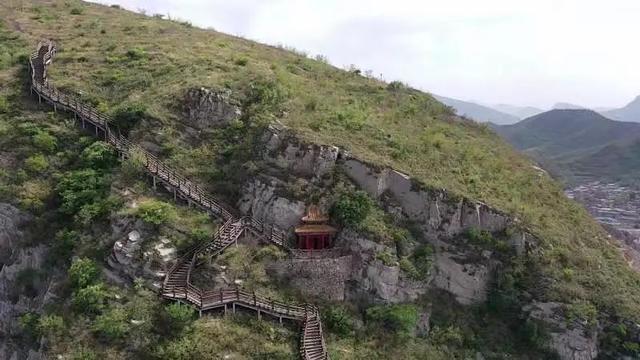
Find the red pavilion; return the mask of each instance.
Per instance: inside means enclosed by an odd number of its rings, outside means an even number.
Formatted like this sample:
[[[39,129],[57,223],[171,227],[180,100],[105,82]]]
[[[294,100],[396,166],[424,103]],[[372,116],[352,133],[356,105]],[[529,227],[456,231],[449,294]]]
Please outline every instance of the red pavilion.
[[[295,232],[298,243],[298,248],[303,249],[325,249],[333,246],[333,238],[337,230],[333,227],[327,224],[329,217],[321,213],[320,209],[317,206],[313,205],[308,208],[307,215],[302,218],[302,225],[296,227]]]

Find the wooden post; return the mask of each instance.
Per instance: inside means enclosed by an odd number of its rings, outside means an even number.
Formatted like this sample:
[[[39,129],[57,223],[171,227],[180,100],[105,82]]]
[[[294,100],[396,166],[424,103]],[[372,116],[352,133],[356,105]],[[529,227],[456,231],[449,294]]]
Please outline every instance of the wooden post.
[[[173,187],[174,202],[177,202],[177,198],[176,187]]]
[[[258,308],[257,315],[258,313],[258,320],[261,320],[261,312]]]
[[[234,315],[236,314],[236,310],[235,303],[234,301],[232,304],[232,311]]]
[[[153,182],[153,188],[155,192],[156,189],[156,177],[154,176],[152,176]]]

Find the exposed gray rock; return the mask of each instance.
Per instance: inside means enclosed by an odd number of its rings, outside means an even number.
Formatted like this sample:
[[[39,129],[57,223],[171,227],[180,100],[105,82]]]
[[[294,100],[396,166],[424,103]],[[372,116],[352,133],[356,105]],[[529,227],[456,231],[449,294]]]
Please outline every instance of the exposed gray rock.
[[[0,266],[0,358],[25,359],[42,359],[40,351],[29,349],[23,344],[13,344],[11,337],[19,335],[21,331],[18,320],[19,316],[27,312],[41,312],[44,306],[57,296],[51,292],[53,282],[50,277],[34,284],[34,296],[30,297],[15,291],[21,287],[16,281],[21,272],[32,269],[37,270],[43,266],[48,250],[46,246],[28,246],[28,239],[30,235],[26,229],[31,219],[29,215],[8,204],[0,203],[0,248],[2,259]]]
[[[429,305],[426,311],[421,312],[419,315],[418,321],[416,325],[416,333],[418,336],[425,337],[429,335],[430,329],[431,309],[431,305]]]
[[[221,91],[204,88],[192,88],[186,92],[184,100],[184,112],[188,120],[190,126],[201,130],[206,128],[223,126],[236,119],[241,116],[241,111],[239,105],[231,99],[231,95],[230,91],[226,90]]]
[[[280,195],[278,191],[279,184],[276,179],[268,180],[261,180],[256,178],[246,184],[242,192],[243,196],[238,203],[238,207],[243,214],[250,214],[255,218],[268,224],[274,224],[283,229],[288,229],[298,224],[306,209],[305,202],[292,200]]]
[[[15,251],[20,248],[19,243],[24,239],[24,235],[22,229],[31,219],[27,214],[22,212],[11,205],[4,203],[0,203],[0,266],[9,262]]]
[[[517,222],[506,215],[479,202],[474,202],[452,195],[444,190],[428,189],[421,186],[408,176],[392,169],[375,167],[353,158],[344,161],[345,172],[355,183],[374,197],[382,199],[394,212],[396,217],[401,217],[397,212],[398,207],[407,219],[416,223],[424,239],[437,246],[433,286],[447,290],[455,295],[457,300],[463,304],[469,304],[486,300],[487,287],[495,264],[491,260],[491,253],[482,253],[484,261],[469,263],[464,258],[469,249],[463,246],[446,243],[470,228],[482,229],[492,232],[500,232],[512,228],[517,228]],[[518,254],[523,254],[532,248],[536,241],[534,237],[522,231],[518,231],[511,237],[510,242]]]
[[[293,135],[285,131],[279,130],[274,127],[270,127],[265,133],[263,140],[266,150],[263,154],[263,158],[269,164],[282,170],[286,170],[288,174],[310,178],[314,177],[319,178],[332,171],[335,166],[339,151],[338,147],[313,144],[306,144],[301,142]]]
[[[384,252],[396,257],[395,247],[390,247],[370,240],[354,231],[346,230],[339,235],[337,241],[347,247],[352,254],[353,259],[348,294],[348,298],[357,299],[366,299],[366,301],[395,303],[411,301],[415,300],[427,291],[431,279],[428,277],[419,281],[410,278],[396,265],[389,266],[376,259],[376,255]]]
[[[111,255],[106,259],[112,271],[105,269],[104,275],[113,282],[124,286],[139,277],[147,280],[151,288],[160,289],[162,280],[166,272],[176,260],[177,250],[167,238],[150,239],[146,226],[142,221],[126,218],[112,218],[112,237],[115,241]],[[148,240],[152,241],[148,244],[143,244]]]
[[[558,303],[551,302],[545,303],[537,302],[525,307],[524,311],[528,312],[530,317],[544,322],[548,324],[551,332],[551,341],[550,345],[559,355],[562,360],[592,360],[596,359],[599,351],[597,337],[596,335],[591,335],[585,325],[577,321],[572,322],[568,324],[566,318],[563,314],[563,305]]]
[[[408,176],[397,171],[387,168],[379,169],[353,158],[345,160],[344,168],[347,175],[357,184],[372,196],[378,198],[385,193],[399,204],[408,218],[423,225],[423,230],[428,239],[436,239],[445,236],[452,237],[470,228],[479,228],[493,232],[503,230],[511,223],[508,216],[481,203],[474,203],[461,198],[452,196],[444,190],[423,189]]]
[[[439,251],[435,253],[434,276],[433,285],[437,287],[448,291],[454,295],[459,303],[466,305],[485,301],[487,293],[487,287],[491,277],[492,266],[491,262],[484,263],[480,262],[466,263],[459,256],[448,252]]]

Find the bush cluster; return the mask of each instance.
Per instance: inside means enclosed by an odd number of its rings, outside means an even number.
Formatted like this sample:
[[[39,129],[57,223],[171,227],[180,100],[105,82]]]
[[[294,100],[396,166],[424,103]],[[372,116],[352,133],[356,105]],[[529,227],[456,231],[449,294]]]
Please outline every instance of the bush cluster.
[[[349,225],[353,226],[359,224],[366,218],[374,204],[370,197],[365,192],[357,190],[359,191],[344,192],[339,195],[337,200],[333,205],[331,209],[331,215],[344,225]]]

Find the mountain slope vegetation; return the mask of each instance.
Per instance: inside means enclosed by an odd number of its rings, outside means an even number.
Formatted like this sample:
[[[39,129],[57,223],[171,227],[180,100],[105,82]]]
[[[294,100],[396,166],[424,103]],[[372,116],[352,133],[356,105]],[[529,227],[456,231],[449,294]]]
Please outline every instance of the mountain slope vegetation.
[[[240,167],[217,168],[214,159],[238,157],[249,145],[241,141],[251,126],[279,122],[290,128],[303,139],[312,143],[335,145],[348,150],[356,156],[379,166],[389,166],[411,175],[425,186],[446,189],[455,194],[482,201],[511,215],[540,239],[538,256],[530,263],[517,265],[500,285],[510,287],[512,298],[536,292],[541,300],[571,304],[578,314],[608,325],[625,321],[640,321],[640,277],[631,271],[617,249],[582,207],[564,197],[561,187],[508,145],[486,126],[457,117],[450,109],[429,95],[397,82],[387,83],[362,76],[359,70],[345,71],[297,52],[260,44],[214,31],[195,28],[186,22],[136,14],[112,7],[96,5],[73,0],[0,3],[0,14],[7,37],[16,40],[16,46],[1,48],[3,58],[3,98],[15,112],[28,112],[29,100],[25,98],[23,63],[39,39],[49,38],[57,42],[59,52],[49,75],[60,89],[80,96],[121,121],[135,142],[155,144],[155,153],[222,196],[233,196],[233,192],[213,186],[223,179],[232,184],[234,172],[252,168],[248,161]],[[208,146],[196,146],[190,141],[182,119],[181,101],[186,89],[204,87],[226,90],[244,106],[244,122],[235,123],[233,142],[226,133],[204,133]],[[466,338],[443,325],[440,330],[442,348],[472,346],[484,337],[471,334]],[[537,283],[517,282],[535,268]],[[24,118],[21,113],[11,115],[11,130]],[[439,314],[445,319],[468,318],[466,314]],[[488,320],[479,316],[473,329],[482,329]],[[75,295],[88,289],[100,293],[98,284],[76,290]],[[38,158],[30,161],[31,169],[38,169],[43,162]],[[20,189],[34,190],[39,186],[36,182],[30,186],[20,183]],[[401,309],[396,316],[400,322],[408,316]],[[31,181],[27,174],[11,182]],[[59,177],[53,175],[45,180],[54,184]],[[51,141],[40,139],[43,149]],[[185,347],[192,340],[184,336]],[[28,202],[20,205],[29,209]]]

